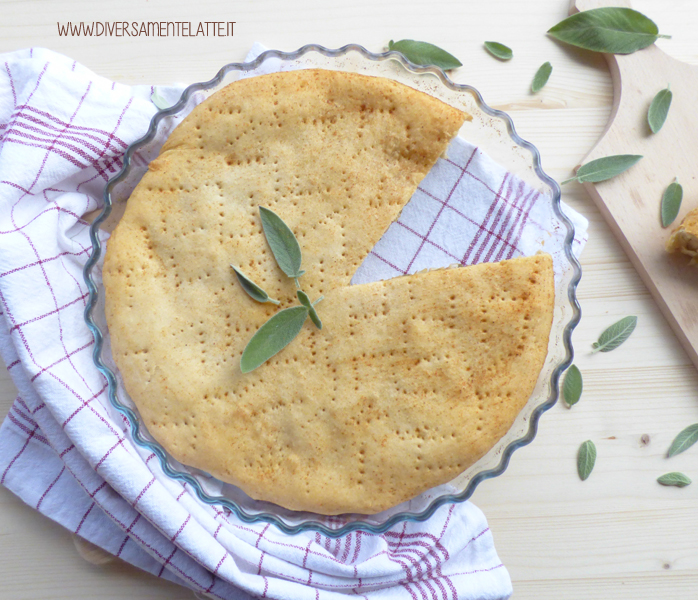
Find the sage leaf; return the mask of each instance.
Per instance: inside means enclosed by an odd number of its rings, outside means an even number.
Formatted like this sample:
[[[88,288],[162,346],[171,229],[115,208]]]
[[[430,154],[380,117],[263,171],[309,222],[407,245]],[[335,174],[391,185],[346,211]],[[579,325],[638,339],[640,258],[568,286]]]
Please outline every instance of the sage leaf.
[[[620,320],[607,328],[599,337],[598,341],[592,344],[592,353],[599,352],[609,352],[615,349],[625,342],[634,330],[637,323],[637,316],[629,316]]]
[[[677,454],[684,452],[698,441],[698,423],[691,425],[680,432],[673,441],[667,453],[667,459]]]
[[[582,375],[577,366],[572,364],[566,373],[563,385],[563,396],[564,400],[568,406],[572,406],[578,402],[581,396],[583,387]]]
[[[669,37],[659,35],[657,25],[643,14],[630,8],[610,7],[605,7],[585,11],[577,13],[567,18],[548,30],[548,34],[562,42],[592,51],[615,54],[628,54],[646,47],[654,43],[658,37]]]
[[[599,182],[607,180],[622,173],[630,168],[643,158],[641,155],[610,155],[612,156],[603,157],[589,162],[579,168],[575,177],[569,179],[563,182],[562,185],[575,180],[581,183],[588,182]]]
[[[232,269],[233,269],[242,288],[248,295],[258,302],[263,303],[269,302],[278,305],[279,301],[272,298],[259,286],[251,280],[238,268],[231,264]]]
[[[553,68],[550,62],[546,62],[540,66],[535,75],[531,87],[531,92],[536,93],[542,89],[547,83],[552,72]]]
[[[668,227],[677,217],[681,206],[683,194],[682,186],[676,180],[668,186],[663,195],[661,203],[661,221],[663,227]]]
[[[590,440],[586,440],[580,447],[578,451],[577,462],[577,467],[579,476],[582,481],[586,480],[589,476],[594,468],[597,455],[596,445]]]
[[[387,48],[392,51],[398,51],[408,60],[413,63],[419,65],[433,65],[446,70],[454,69],[463,65],[457,58],[444,50],[430,43],[407,39],[396,41],[390,40]]]
[[[671,472],[663,475],[658,478],[657,482],[665,486],[673,486],[682,488],[692,483],[692,480],[684,474],[680,472]]]
[[[299,244],[295,236],[291,230],[278,215],[269,209],[261,206],[259,208],[265,236],[279,267],[288,277],[297,278],[304,274],[300,269],[302,257]]]
[[[271,358],[283,349],[297,336],[304,324],[308,315],[308,309],[304,306],[295,306],[277,312],[265,323],[259,329],[250,340],[243,351],[240,363],[241,371],[247,373],[255,369]]]
[[[488,52],[497,58],[501,60],[510,60],[513,56],[513,51],[508,47],[500,43],[492,41],[485,41],[484,45]]]
[[[650,128],[653,133],[657,133],[662,127],[667,117],[672,100],[673,95],[668,86],[667,88],[657,93],[653,99],[648,110],[647,120]]]
[[[172,105],[161,96],[157,88],[155,88],[151,95],[151,101],[159,110],[163,110],[168,108]]]
[[[305,292],[301,290],[297,290],[297,296],[302,305],[308,309],[309,315],[312,321],[318,329],[322,329],[322,323],[315,309],[308,296]]]

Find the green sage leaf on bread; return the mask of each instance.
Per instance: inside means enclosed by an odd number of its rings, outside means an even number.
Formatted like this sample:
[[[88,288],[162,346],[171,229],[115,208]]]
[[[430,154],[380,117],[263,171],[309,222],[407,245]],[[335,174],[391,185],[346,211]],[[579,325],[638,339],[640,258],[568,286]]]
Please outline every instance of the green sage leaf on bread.
[[[278,305],[279,301],[272,298],[264,290],[245,275],[238,267],[231,265],[243,290],[252,298],[258,302],[263,303],[269,302]]]
[[[260,206],[259,209],[265,236],[275,258],[277,263],[281,269],[288,277],[297,278],[305,273],[300,269],[302,257],[300,246],[295,236],[291,230],[277,214],[265,207]]]
[[[304,306],[295,306],[275,313],[252,337],[245,348],[241,357],[240,366],[243,373],[247,373],[255,369],[271,358],[287,346],[300,332],[308,315],[308,309]]]
[[[318,315],[314,306],[311,302],[308,296],[305,292],[301,290],[297,290],[297,296],[302,305],[308,309],[309,315],[311,319],[318,329],[322,329],[322,323]],[[322,300],[322,296],[317,302],[316,303]]]

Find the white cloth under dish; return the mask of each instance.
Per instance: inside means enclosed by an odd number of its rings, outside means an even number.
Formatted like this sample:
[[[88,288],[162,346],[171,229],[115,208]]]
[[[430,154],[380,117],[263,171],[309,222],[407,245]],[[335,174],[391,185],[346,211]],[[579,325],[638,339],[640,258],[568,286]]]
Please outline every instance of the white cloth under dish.
[[[94,341],[82,318],[88,296],[81,272],[90,252],[89,227],[81,216],[100,207],[106,181],[120,169],[125,148],[144,134],[156,109],[150,100],[151,88],[126,86],[103,79],[72,60],[43,48],[0,55],[0,352],[20,392],[0,430],[0,482],[34,508],[75,533],[147,571],[218,598],[332,599],[341,597],[426,599],[501,600],[512,594],[510,577],[497,555],[484,515],[470,502],[442,507],[425,523],[403,523],[381,536],[358,532],[334,540],[312,532],[289,536],[266,524],[245,524],[227,510],[201,503],[189,488],[164,476],[154,455],[143,459],[131,443],[127,423],[110,417],[105,380],[93,364]],[[354,279],[381,278],[436,265],[442,254],[449,265],[465,251],[493,260],[528,250],[527,226],[536,220],[536,203],[521,193],[516,181],[477,152],[466,169],[440,161],[401,216],[377,245]],[[439,186],[453,179],[452,168],[463,173],[451,187],[484,185],[478,198],[493,205],[492,221],[470,240],[449,238],[447,232],[459,215],[455,194],[441,199]],[[518,231],[503,248],[485,245],[485,238],[499,227]],[[585,240],[586,220],[568,210],[581,232],[574,246],[578,254]],[[448,155],[458,166],[469,150],[466,144]],[[159,89],[164,97],[174,102],[182,88]],[[393,252],[404,243],[414,250]],[[529,215],[517,220],[511,210]]]

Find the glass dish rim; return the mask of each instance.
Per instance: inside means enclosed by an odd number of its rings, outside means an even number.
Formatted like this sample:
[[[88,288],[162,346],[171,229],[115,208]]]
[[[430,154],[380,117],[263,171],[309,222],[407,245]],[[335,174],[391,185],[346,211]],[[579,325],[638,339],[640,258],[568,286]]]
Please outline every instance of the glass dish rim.
[[[581,317],[581,309],[575,292],[581,277],[581,265],[571,250],[575,232],[573,224],[561,209],[561,191],[558,183],[542,170],[540,153],[535,146],[518,135],[511,117],[505,112],[489,107],[484,101],[479,91],[470,85],[453,83],[440,67],[415,65],[397,51],[374,53],[357,44],[348,44],[337,49],[331,49],[315,44],[308,44],[291,53],[271,49],[263,52],[253,61],[225,64],[212,79],[187,86],[176,104],[155,114],[145,135],[128,146],[124,155],[122,169],[107,182],[103,195],[104,206],[90,227],[92,251],[83,269],[83,276],[89,292],[89,299],[84,313],[85,321],[95,340],[92,356],[96,367],[107,380],[109,401],[114,408],[128,420],[134,443],[152,452],[157,456],[164,473],[169,477],[189,484],[203,503],[225,506],[244,523],[266,522],[274,525],[287,534],[292,535],[306,531],[316,531],[333,539],[358,530],[376,534],[382,533],[402,522],[419,522],[429,519],[440,506],[468,501],[481,481],[501,475],[506,469],[514,451],[530,443],[536,437],[540,416],[555,405],[559,396],[559,378],[574,359],[571,336]],[[277,515],[267,512],[249,514],[235,502],[222,496],[210,496],[192,475],[172,469],[163,447],[142,437],[138,418],[133,411],[119,402],[116,394],[117,382],[115,374],[102,360],[103,336],[92,315],[100,294],[91,273],[102,254],[102,245],[98,235],[99,227],[110,214],[113,205],[111,195],[113,188],[125,178],[131,170],[133,153],[154,139],[161,119],[181,111],[195,92],[206,90],[216,86],[232,71],[250,72],[268,59],[294,60],[310,52],[316,52],[331,58],[342,56],[353,50],[371,61],[397,60],[409,71],[419,74],[430,73],[437,76],[443,85],[454,91],[472,93],[480,110],[490,116],[502,119],[512,140],[532,154],[534,170],[539,179],[551,189],[554,215],[565,225],[564,253],[574,272],[568,285],[567,294],[573,313],[562,334],[566,357],[554,368],[550,378],[550,392],[547,400],[535,408],[531,414],[528,429],[525,435],[509,443],[503,450],[499,463],[493,468],[484,470],[474,475],[460,493],[435,497],[422,512],[398,512],[384,522],[376,525],[360,520],[349,522],[335,530],[322,523],[310,521],[291,526]]]

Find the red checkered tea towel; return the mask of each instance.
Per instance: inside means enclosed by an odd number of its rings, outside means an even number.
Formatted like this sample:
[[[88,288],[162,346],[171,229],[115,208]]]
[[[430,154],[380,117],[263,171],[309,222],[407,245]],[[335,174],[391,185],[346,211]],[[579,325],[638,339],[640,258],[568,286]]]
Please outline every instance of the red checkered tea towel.
[[[507,599],[512,584],[496,553],[484,516],[471,502],[442,507],[425,523],[403,523],[381,536],[356,532],[335,540],[312,532],[289,536],[267,524],[246,525],[225,509],[201,503],[189,487],[164,476],[154,455],[144,455],[132,444],[127,423],[111,416],[105,381],[91,360],[94,341],[82,318],[88,297],[81,271],[91,249],[84,214],[99,207],[106,180],[120,169],[124,149],[145,132],[156,109],[150,101],[150,88],[132,88],[105,80],[63,56],[39,48],[0,56],[0,351],[20,392],[0,430],[0,482],[36,509],[86,539],[148,571],[217,598],[333,599],[342,597],[426,599]],[[463,144],[435,169],[443,172],[434,188],[425,181],[397,223],[386,234],[354,278],[383,277],[435,265],[437,252],[450,257],[502,257],[528,251],[526,229],[537,218],[535,198],[513,178],[500,170],[487,173],[487,157]],[[469,237],[454,242],[447,237],[449,219],[458,219],[458,237],[468,234],[456,199],[465,185],[479,189],[483,200],[492,205]],[[485,243],[492,231],[514,230],[504,247]],[[178,90],[161,90],[168,99],[175,100]],[[406,255],[399,250],[405,244],[413,248]]]

